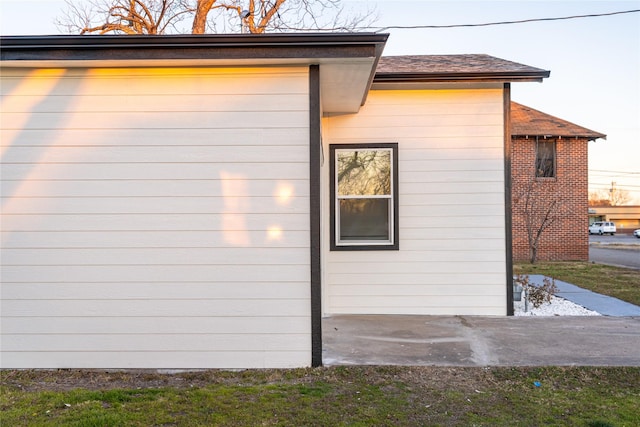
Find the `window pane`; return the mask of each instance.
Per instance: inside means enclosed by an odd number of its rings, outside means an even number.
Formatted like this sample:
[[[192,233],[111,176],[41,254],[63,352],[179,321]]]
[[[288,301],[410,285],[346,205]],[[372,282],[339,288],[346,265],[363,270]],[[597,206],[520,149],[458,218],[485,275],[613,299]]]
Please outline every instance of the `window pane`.
[[[540,141],[537,143],[536,168],[536,177],[555,177],[555,141]]]
[[[352,151],[337,151],[337,183],[339,195],[391,195],[391,150],[356,150]]]
[[[385,198],[381,199],[343,199],[339,201],[340,209],[340,241],[346,241],[353,240],[390,241],[389,212],[389,207],[390,199]]]

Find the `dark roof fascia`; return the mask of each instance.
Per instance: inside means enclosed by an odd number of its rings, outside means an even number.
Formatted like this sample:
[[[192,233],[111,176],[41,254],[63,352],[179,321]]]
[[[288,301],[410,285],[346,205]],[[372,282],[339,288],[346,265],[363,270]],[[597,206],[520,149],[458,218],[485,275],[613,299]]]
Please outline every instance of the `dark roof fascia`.
[[[279,58],[333,58],[378,56],[389,35],[374,33],[283,33],[262,35],[249,34],[233,35],[187,35],[151,36],[145,35],[127,36],[123,35],[59,36],[10,36],[0,37],[0,61],[37,60],[120,60],[143,59],[256,59]]]
[[[550,72],[546,70],[538,71],[508,72],[489,72],[467,73],[458,73],[454,72],[448,73],[376,73],[374,83],[414,82],[418,83],[441,82],[473,81],[486,82],[536,81],[541,82],[543,78],[549,78]]]
[[[579,139],[591,141],[594,141],[598,139],[607,139],[607,136],[604,134],[594,132],[593,134],[563,134],[559,133],[543,134],[530,133],[526,134],[520,133],[512,133],[512,138],[532,139],[537,137],[547,139],[565,139],[569,140],[573,139],[577,140]]]

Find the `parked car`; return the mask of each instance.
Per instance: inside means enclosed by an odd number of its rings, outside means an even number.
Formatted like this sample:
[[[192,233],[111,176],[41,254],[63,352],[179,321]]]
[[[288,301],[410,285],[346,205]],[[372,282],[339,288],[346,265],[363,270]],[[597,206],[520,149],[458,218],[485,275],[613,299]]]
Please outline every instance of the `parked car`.
[[[640,229],[636,229],[635,231],[634,229],[633,235],[638,238],[640,238]]]
[[[602,222],[598,221],[589,226],[589,234],[597,234],[601,235],[606,234],[610,234],[613,236],[616,232],[616,228],[615,223],[611,222]]]

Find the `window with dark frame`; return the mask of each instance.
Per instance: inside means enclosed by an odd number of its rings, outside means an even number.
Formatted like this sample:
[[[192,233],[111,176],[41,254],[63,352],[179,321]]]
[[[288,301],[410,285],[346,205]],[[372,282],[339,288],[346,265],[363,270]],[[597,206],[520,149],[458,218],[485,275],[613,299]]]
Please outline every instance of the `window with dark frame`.
[[[397,143],[379,143],[377,144],[343,144],[330,146],[331,202],[331,250],[398,250],[398,214]]]
[[[546,141],[536,141],[536,177],[543,178],[554,178],[556,175],[556,140]]]

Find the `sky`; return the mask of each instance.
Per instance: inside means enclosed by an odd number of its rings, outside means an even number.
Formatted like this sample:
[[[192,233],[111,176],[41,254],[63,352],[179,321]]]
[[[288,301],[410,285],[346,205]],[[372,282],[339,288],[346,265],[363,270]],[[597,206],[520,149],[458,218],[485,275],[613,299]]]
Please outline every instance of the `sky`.
[[[589,142],[589,189],[608,191],[615,181],[615,187],[627,191],[633,204],[640,204],[640,12],[619,15],[482,27],[443,29],[386,29],[390,36],[383,55],[472,54],[486,54],[551,71],[551,76],[542,83],[512,83],[512,100],[606,135],[608,139]],[[607,0],[500,1],[364,0],[343,0],[347,10],[355,11],[375,8],[378,18],[374,25],[378,27],[471,24],[606,13],[640,9],[640,0],[615,1]],[[65,7],[64,0],[0,0],[0,35],[39,35],[60,33],[53,22]]]

